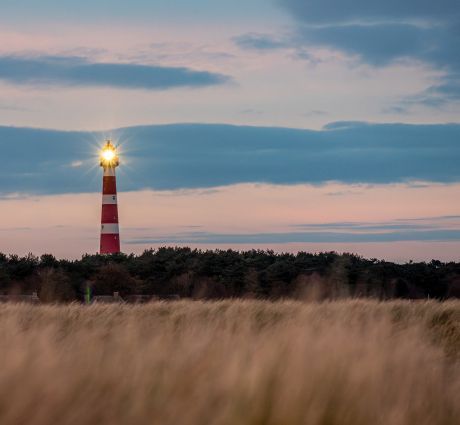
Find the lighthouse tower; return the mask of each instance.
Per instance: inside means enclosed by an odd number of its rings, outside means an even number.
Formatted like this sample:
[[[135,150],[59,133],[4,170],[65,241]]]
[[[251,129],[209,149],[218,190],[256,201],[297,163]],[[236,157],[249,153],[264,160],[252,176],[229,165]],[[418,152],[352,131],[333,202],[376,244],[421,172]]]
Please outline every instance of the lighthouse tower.
[[[119,164],[119,160],[116,147],[112,143],[108,139],[101,152],[100,159],[100,165],[104,170],[103,179],[102,208],[101,221],[100,254],[111,254],[120,252],[120,243],[118,217],[117,194],[115,169]]]

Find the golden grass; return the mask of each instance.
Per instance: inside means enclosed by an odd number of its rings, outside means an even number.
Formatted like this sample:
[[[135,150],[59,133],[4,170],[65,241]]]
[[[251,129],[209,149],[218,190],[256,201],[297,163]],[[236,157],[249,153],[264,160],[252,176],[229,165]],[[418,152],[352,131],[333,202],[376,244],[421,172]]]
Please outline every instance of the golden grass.
[[[325,303],[230,301],[210,303],[184,301],[140,306],[49,306],[3,305],[0,312],[0,424],[116,425],[121,424],[216,425],[373,424],[457,424],[460,417],[460,302],[401,302],[345,301]]]

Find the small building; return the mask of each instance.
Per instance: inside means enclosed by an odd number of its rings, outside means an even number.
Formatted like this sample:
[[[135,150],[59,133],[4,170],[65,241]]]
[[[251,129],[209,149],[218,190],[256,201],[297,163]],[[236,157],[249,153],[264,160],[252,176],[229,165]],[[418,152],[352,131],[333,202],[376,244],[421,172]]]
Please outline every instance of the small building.
[[[16,294],[0,295],[0,303],[17,303],[36,304],[40,304],[41,302],[36,291],[31,294]]]
[[[119,294],[119,292],[114,292],[113,295],[97,295],[92,298],[91,303],[114,304],[124,303],[126,302]]]

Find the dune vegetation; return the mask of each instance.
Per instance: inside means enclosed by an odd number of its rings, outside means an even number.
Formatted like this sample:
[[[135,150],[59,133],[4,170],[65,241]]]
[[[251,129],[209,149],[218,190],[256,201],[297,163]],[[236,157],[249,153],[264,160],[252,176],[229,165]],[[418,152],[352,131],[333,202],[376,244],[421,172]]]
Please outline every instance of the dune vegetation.
[[[440,300],[460,298],[460,262],[443,263],[434,259],[429,262],[397,264],[382,260],[362,258],[356,255],[331,252],[315,254],[303,252],[292,254],[269,251],[251,250],[242,252],[229,250],[204,251],[190,248],[163,247],[144,251],[141,255],[86,255],[77,261],[59,260],[49,254],[38,257],[31,254],[24,257],[0,254],[0,295],[37,293],[42,303],[83,301],[88,289],[95,295],[112,295],[115,291],[125,298],[136,295],[163,299],[172,297],[189,298],[196,300],[215,300],[241,298],[276,300],[287,299],[317,301],[351,298],[370,298],[382,300],[399,299],[421,299],[434,298]]]
[[[195,301],[159,302],[143,305],[48,305],[4,304],[0,310],[0,421],[1,425],[34,424],[86,425],[149,424],[187,425],[218,424],[232,425],[359,424],[457,424],[460,413],[460,302],[412,301],[383,302],[356,300],[317,303],[252,301]]]

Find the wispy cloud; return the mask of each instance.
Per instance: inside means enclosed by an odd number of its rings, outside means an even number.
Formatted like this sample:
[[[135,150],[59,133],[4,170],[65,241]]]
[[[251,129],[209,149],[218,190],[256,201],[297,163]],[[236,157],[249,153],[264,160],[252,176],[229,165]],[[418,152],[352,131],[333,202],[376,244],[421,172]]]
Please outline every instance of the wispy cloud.
[[[0,110],[7,111],[21,112],[30,111],[30,110],[31,109],[20,106],[9,104],[1,104],[0,102]]]
[[[133,63],[95,63],[81,57],[51,56],[32,57],[18,56],[0,56],[0,80],[15,84],[25,84],[39,86],[104,86],[128,89],[162,90],[180,87],[203,87],[224,84],[230,81],[230,77],[221,74],[205,71],[199,71],[183,67],[168,67],[148,65]]]
[[[289,226],[297,229],[301,229],[305,231],[319,231],[355,233],[370,233],[368,232],[390,233],[397,231],[448,231],[452,230],[456,231],[460,231],[460,216],[440,216],[436,217],[432,217],[408,219],[402,219],[380,222],[342,222],[293,224]]]
[[[267,50],[281,49],[282,48],[290,47],[290,43],[282,37],[277,37],[273,35],[268,34],[254,33],[247,33],[234,37],[233,40],[236,45],[244,49],[249,49],[262,51]]]
[[[321,232],[289,232],[269,233],[235,234],[196,232],[185,233],[173,236],[131,239],[124,242],[129,245],[143,244],[218,244],[257,244],[322,243],[359,243],[382,242],[425,241],[460,241],[460,230],[435,230],[431,231],[407,230],[405,231],[398,231],[381,233]]]
[[[290,231],[279,232],[239,233],[223,233],[200,231],[177,232],[167,235],[150,231],[157,234],[149,237],[131,237],[126,243],[135,245],[140,244],[182,243],[199,244],[269,244],[310,243],[368,243],[375,242],[430,241],[460,241],[460,216],[440,216],[435,217],[400,219],[382,222],[342,222],[320,223],[294,224],[290,225]],[[149,233],[149,229],[144,229],[144,232]],[[126,229],[129,235],[130,230]]]
[[[400,62],[422,63],[440,72],[439,82],[420,93],[402,101],[400,107],[406,110],[415,104],[422,104],[432,107],[438,107],[450,102],[460,101],[460,56],[457,49],[460,44],[460,8],[457,0],[441,0],[434,2],[430,0],[392,0],[383,2],[355,0],[277,0],[278,4],[290,12],[297,22],[297,28],[285,34],[259,34],[247,33],[233,39],[240,48],[261,50],[295,49],[298,58],[311,59],[309,54],[305,55],[306,48],[319,47],[340,51],[360,62],[376,67],[382,67]]]
[[[78,160],[76,161],[71,162],[70,166],[73,168],[77,168],[82,167],[84,163],[83,162],[83,161]]]

